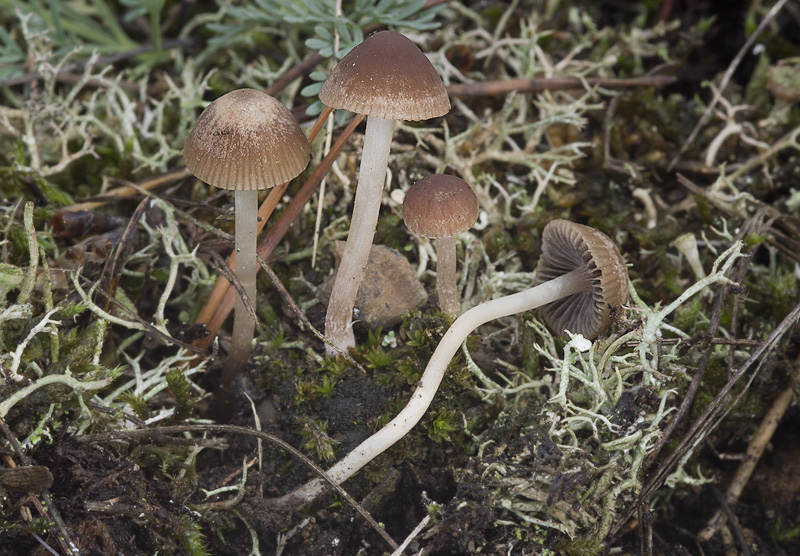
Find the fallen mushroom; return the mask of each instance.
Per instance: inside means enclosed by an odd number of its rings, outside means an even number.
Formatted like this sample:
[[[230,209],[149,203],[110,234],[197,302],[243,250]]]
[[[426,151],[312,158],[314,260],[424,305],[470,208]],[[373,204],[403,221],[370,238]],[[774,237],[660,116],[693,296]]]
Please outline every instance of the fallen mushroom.
[[[439,305],[442,311],[453,319],[460,315],[461,309],[457,288],[455,236],[465,232],[471,228],[477,220],[479,213],[478,199],[465,181],[455,176],[447,175],[430,175],[416,182],[407,192],[403,202],[403,217],[406,225],[413,233],[434,239],[438,260],[436,286]]]
[[[553,220],[545,227],[542,240],[544,264],[541,260],[536,272],[547,274],[550,278],[525,291],[485,302],[467,311],[458,318],[446,332],[430,359],[416,389],[405,407],[387,424],[360,444],[326,472],[339,485],[407,434],[421,419],[436,393],[451,359],[470,333],[488,321],[545,306],[557,304],[556,311],[546,313],[545,318],[557,328],[563,326],[588,338],[594,338],[610,325],[613,315],[618,314],[627,298],[627,269],[619,251],[607,236],[592,228],[562,220]],[[283,497],[281,503],[293,506],[311,501],[323,491],[326,483],[316,478]]]
[[[0,484],[7,489],[17,492],[31,492],[38,493],[51,488],[54,482],[53,475],[47,467],[35,465],[28,465],[4,469],[0,469]]]
[[[188,170],[199,179],[219,188],[234,190],[235,212],[235,244],[236,254],[235,273],[251,303],[255,306],[257,265],[256,251],[258,192],[293,179],[305,169],[310,159],[310,145],[290,111],[274,98],[260,91],[252,89],[239,89],[223,95],[211,103],[199,117],[184,146],[184,158]],[[236,299],[232,344],[228,357],[229,368],[237,370],[249,359],[256,321],[246,310],[241,298]],[[233,377],[232,373],[223,373],[227,377]]]
[[[356,345],[351,323],[355,298],[363,277],[377,223],[395,119],[410,120],[424,120],[444,115],[450,110],[449,98],[442,82],[432,65],[421,51],[406,37],[396,32],[384,31],[372,35],[349,52],[336,66],[320,91],[319,98],[327,106],[368,115],[358,182],[348,239],[332,292],[326,315],[326,335],[338,348],[345,349]]]

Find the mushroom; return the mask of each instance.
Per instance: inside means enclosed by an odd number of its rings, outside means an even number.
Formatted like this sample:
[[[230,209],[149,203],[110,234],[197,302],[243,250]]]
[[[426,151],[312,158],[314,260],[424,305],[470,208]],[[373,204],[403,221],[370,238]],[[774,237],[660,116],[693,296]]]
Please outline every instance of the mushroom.
[[[405,224],[411,232],[433,239],[438,259],[436,285],[439,305],[442,311],[453,319],[460,315],[460,304],[456,284],[456,257],[455,236],[465,232],[473,226],[479,216],[479,208],[477,198],[467,183],[458,177],[449,175],[430,175],[416,182],[408,191],[403,202],[403,216]]]
[[[551,328],[559,332],[566,330],[581,334],[588,339],[596,337],[608,327],[627,297],[628,288],[627,269],[618,249],[605,234],[593,228],[557,218],[546,225],[542,237],[542,252],[537,265],[535,282],[542,287],[556,284],[564,291],[556,300],[548,301],[542,312],[544,319]]]
[[[395,119],[416,121],[442,116],[450,110],[449,98],[442,82],[432,65],[421,51],[406,37],[396,32],[384,31],[372,35],[349,52],[335,67],[319,93],[320,100],[329,107],[347,110],[368,116],[358,182],[347,243],[335,280],[326,315],[326,334],[333,344],[344,350],[355,345],[352,322],[355,298],[363,277],[377,223]]]
[[[408,433],[420,420],[429,406],[455,353],[471,332],[488,321],[548,305],[554,310],[546,312],[545,317],[552,326],[561,330],[565,328],[592,338],[599,334],[610,324],[612,315],[617,313],[627,298],[628,279],[626,266],[617,248],[606,235],[590,227],[561,220],[554,220],[547,224],[543,233],[543,254],[537,269],[537,279],[540,283],[527,290],[485,302],[470,309],[456,319],[446,332],[430,359],[416,389],[405,407],[387,424],[356,447],[347,455],[327,470],[327,474],[339,485]],[[320,479],[314,479],[283,498],[286,503],[310,501],[324,491],[326,483]]]
[[[235,273],[251,303],[255,307],[257,265],[256,255],[258,192],[293,179],[305,169],[310,159],[310,145],[290,111],[274,98],[260,91],[252,89],[240,89],[228,93],[213,101],[201,114],[186,141],[183,153],[187,169],[199,179],[219,188],[234,190],[235,212]],[[242,298],[236,298],[232,345],[229,354],[228,363],[233,368],[240,368],[249,358],[256,320],[246,311]]]

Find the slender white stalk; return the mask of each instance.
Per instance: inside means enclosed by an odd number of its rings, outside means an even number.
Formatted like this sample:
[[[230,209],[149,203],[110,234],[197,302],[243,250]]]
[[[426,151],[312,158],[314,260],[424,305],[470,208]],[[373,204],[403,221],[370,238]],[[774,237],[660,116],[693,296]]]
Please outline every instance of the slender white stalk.
[[[439,306],[444,313],[453,318],[457,318],[461,311],[461,307],[456,284],[456,249],[454,236],[453,237],[439,238],[434,240],[437,254],[437,268],[436,287]]]
[[[256,296],[256,277],[258,266],[256,259],[258,196],[258,191],[238,191],[234,192],[235,200],[235,250],[236,254],[235,273],[251,303],[255,308]],[[237,371],[249,360],[255,328],[255,321],[247,311],[241,297],[237,296],[235,302],[232,344],[227,361],[229,368]]]
[[[686,259],[690,266],[697,280],[705,278],[706,274],[701,261],[698,247],[695,235],[692,233],[686,233],[674,240],[673,244],[682,254]]]
[[[478,327],[491,320],[530,310],[562,298],[585,290],[592,287],[583,280],[581,271],[574,271],[524,291],[480,304],[461,315],[446,332],[430,359],[416,389],[404,409],[386,425],[359,445],[326,472],[339,485],[407,434],[420,420],[428,408],[441,383],[445,372],[453,356],[470,333]],[[322,479],[314,479],[285,496],[284,500],[309,502],[323,492],[326,484]]]
[[[367,121],[359,176],[349,234],[333,286],[327,310],[325,335],[336,345],[343,350],[356,345],[352,328],[352,317],[357,291],[362,281],[377,223],[393,131],[394,120],[370,116]],[[330,355],[335,355],[335,351],[327,345],[326,349]]]

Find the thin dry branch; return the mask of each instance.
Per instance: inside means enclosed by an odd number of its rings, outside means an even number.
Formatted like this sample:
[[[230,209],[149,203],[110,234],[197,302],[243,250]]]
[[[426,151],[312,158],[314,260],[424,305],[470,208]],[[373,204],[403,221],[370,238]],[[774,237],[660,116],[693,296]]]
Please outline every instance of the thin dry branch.
[[[229,425],[186,425],[182,426],[171,426],[103,433],[75,437],[71,439],[77,443],[90,444],[128,439],[154,437],[192,432],[219,434],[229,433],[250,436],[273,443],[289,453],[323,479],[359,513],[393,549],[397,550],[399,546],[391,537],[347,491],[333,481],[322,468],[318,466],[304,454],[282,439],[267,433],[245,427]]]
[[[668,165],[668,171],[672,171],[683,155],[692,144],[697,137],[701,130],[709,121],[716,105],[719,101],[738,67],[745,55],[749,52],[761,33],[780,11],[788,1],[786,0],[779,0],[770,10],[752,34],[745,43],[732,61],[725,73],[714,96],[687,140],[683,144],[678,153]]]
[[[771,440],[786,411],[794,399],[794,385],[789,385],[778,396],[769,410],[764,416],[745,453],[745,458],[737,470],[729,485],[726,493],[721,501],[723,505],[732,506],[737,502],[741,493],[748,482],[764,451]],[[721,507],[709,521],[706,527],[698,535],[698,541],[707,542],[725,522],[725,513]],[[794,381],[800,381],[800,356],[794,362],[795,372]]]
[[[650,87],[661,88],[676,82],[677,78],[673,76],[646,76],[635,78],[573,78],[569,77],[553,78],[512,79],[470,83],[447,86],[448,94],[455,96],[489,96],[505,94],[512,92],[533,92],[549,90],[581,89],[587,86],[609,88]]]

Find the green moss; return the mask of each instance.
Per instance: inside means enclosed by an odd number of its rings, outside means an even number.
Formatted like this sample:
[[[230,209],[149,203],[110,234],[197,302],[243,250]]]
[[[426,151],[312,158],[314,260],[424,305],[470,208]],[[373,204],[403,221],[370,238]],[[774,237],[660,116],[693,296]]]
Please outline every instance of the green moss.
[[[558,552],[564,556],[595,556],[603,552],[605,546],[603,542],[592,538],[577,538],[564,540],[558,545]]]
[[[782,320],[792,309],[797,304],[798,296],[798,280],[793,269],[788,267],[779,268],[772,274],[768,280],[769,289],[768,298],[768,303],[776,320]]]
[[[327,434],[327,421],[317,421],[306,418],[301,418],[300,423],[300,434],[304,441],[303,447],[305,451],[318,461],[330,462],[336,460],[336,454],[334,446],[339,443]]]
[[[174,412],[171,420],[175,422],[182,422],[192,416],[194,412],[195,399],[192,394],[192,385],[186,378],[183,371],[177,367],[168,371],[166,375],[166,381],[175,398],[175,402]]]
[[[673,325],[680,330],[690,335],[693,335],[707,327],[708,319],[704,313],[703,300],[699,297],[695,297],[688,302],[682,305],[675,311],[674,316]]]
[[[460,429],[459,424],[459,417],[453,410],[440,410],[431,421],[428,427],[428,434],[435,442],[450,441],[450,434]]]
[[[364,356],[367,361],[368,368],[375,369],[383,369],[392,366],[394,362],[394,354],[392,351],[388,351],[381,346],[377,346],[370,349]]]
[[[181,545],[191,556],[210,556],[207,539],[202,532],[202,527],[188,516],[182,515],[178,521],[178,537]]]
[[[152,414],[146,400],[141,395],[137,395],[130,391],[122,393],[119,397],[119,402],[129,404],[133,411],[138,418],[144,421],[150,418]]]
[[[318,393],[316,385],[313,381],[302,381],[297,383],[295,402],[298,405],[303,405],[311,408],[315,407],[318,400]]]
[[[331,394],[336,384],[335,380],[331,378],[331,376],[326,374],[322,376],[321,382],[315,386],[316,392],[319,396],[319,397],[323,398]]]

